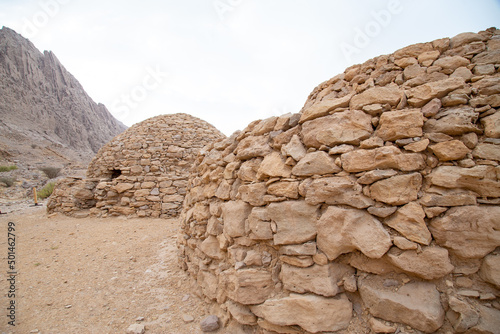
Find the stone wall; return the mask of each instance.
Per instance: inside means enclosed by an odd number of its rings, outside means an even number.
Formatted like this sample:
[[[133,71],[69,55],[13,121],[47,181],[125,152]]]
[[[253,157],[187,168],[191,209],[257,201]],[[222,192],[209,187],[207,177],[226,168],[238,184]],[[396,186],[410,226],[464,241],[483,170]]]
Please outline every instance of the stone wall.
[[[371,332],[428,333],[499,333],[500,323],[500,116],[500,30],[490,29],[477,33],[469,33],[411,46],[352,67],[316,88],[300,113],[255,121],[244,130],[212,145],[198,157],[191,175],[181,218],[181,233],[179,239],[180,263],[196,281],[200,293],[213,304],[224,324],[231,321],[268,333],[367,333]]]
[[[80,180],[69,178],[59,182],[48,204],[48,211],[82,216],[86,213],[81,211],[86,209],[90,213],[104,217],[108,215],[121,215],[145,217],[176,217],[180,212],[186,189],[189,171],[196,156],[203,146],[225,137],[214,127],[205,121],[186,114],[173,114],[153,117],[135,125],[106,144],[93,159],[89,165],[87,172],[88,179]]]

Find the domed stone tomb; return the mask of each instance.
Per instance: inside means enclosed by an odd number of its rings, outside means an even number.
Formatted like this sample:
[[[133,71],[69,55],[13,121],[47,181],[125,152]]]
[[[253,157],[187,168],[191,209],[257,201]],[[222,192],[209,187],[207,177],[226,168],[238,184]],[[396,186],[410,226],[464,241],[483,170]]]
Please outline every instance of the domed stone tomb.
[[[129,215],[143,217],[176,217],[180,211],[186,190],[188,174],[196,156],[204,146],[225,137],[221,132],[208,123],[198,118],[185,114],[168,114],[154,117],[134,125],[102,147],[88,166],[87,175],[88,179],[82,180],[71,178],[59,182],[49,204],[49,211],[61,211],[67,213],[90,208],[90,212],[99,216],[116,215]]]

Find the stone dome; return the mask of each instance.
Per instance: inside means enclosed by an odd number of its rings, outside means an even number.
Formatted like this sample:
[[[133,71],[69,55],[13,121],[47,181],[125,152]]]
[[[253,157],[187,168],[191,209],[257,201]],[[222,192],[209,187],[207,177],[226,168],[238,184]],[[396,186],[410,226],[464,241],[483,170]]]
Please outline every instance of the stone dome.
[[[226,137],[212,125],[200,119],[187,114],[178,113],[157,116],[134,125],[102,147],[88,166],[87,180],[63,180],[58,184],[49,204],[49,211],[60,211],[69,214],[89,208],[92,214],[104,217],[108,215],[121,215],[145,217],[175,217],[180,212],[186,189],[189,172],[200,150],[206,145]]]
[[[208,122],[184,113],[166,114],[150,118],[134,125],[103,146],[92,160],[88,167],[87,174],[88,178],[114,178],[120,175],[135,176],[157,176],[170,175],[183,176],[202,147],[214,141],[225,138],[223,134]]]

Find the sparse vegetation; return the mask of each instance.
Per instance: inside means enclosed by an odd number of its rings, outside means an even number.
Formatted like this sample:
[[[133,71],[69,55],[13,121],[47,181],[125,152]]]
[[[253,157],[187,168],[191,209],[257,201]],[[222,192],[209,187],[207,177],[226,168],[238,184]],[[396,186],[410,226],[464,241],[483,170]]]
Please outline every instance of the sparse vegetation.
[[[16,181],[16,179],[11,177],[0,177],[0,182],[5,184],[7,187],[11,187]]]
[[[61,168],[53,167],[42,167],[38,169],[40,170],[50,179],[56,178],[60,174]]]
[[[46,184],[41,190],[37,191],[37,194],[38,198],[43,199],[48,198],[52,193],[54,189],[55,185],[55,183],[54,182],[50,182]]]
[[[10,165],[12,166],[0,166],[0,172],[6,172],[18,169],[19,168],[15,165]]]

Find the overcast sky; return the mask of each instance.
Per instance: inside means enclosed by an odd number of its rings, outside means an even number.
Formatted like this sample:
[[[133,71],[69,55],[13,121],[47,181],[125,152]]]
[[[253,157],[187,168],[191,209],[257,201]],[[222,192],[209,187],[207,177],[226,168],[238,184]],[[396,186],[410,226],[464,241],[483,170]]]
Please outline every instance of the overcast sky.
[[[94,100],[105,104],[112,114],[128,126],[155,115],[184,112],[206,120],[228,135],[243,128],[252,121],[290,112],[298,112],[315,86],[343,71],[347,67],[382,54],[387,54],[407,45],[456,35],[462,32],[477,32],[493,26],[500,27],[500,0],[354,0],[140,0],[0,0],[0,25],[9,27],[31,40],[40,51],[52,50],[62,63],[79,81]]]

